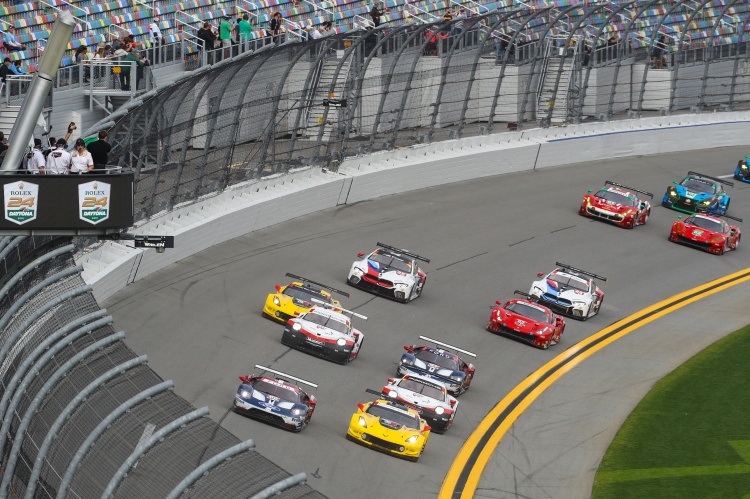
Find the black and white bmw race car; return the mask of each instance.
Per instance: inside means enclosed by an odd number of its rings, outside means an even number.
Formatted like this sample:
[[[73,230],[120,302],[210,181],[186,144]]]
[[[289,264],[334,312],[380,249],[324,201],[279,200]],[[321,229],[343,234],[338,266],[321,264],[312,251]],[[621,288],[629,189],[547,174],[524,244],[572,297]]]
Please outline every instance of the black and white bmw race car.
[[[393,399],[418,411],[421,418],[426,420],[435,433],[445,433],[453,422],[458,406],[458,400],[454,397],[449,395],[444,385],[440,384],[425,376],[417,374],[408,374],[399,379],[389,378],[388,383],[382,390],[382,397],[389,399]]]
[[[287,346],[343,364],[346,364],[358,356],[364,339],[363,333],[352,327],[351,317],[357,317],[367,321],[367,316],[359,314],[319,300],[313,299],[316,304],[310,311],[294,318],[289,319],[282,335],[282,343]]]
[[[585,320],[596,315],[599,311],[603,302],[604,292],[594,283],[595,278],[606,282],[607,278],[564,264],[557,262],[557,268],[545,275],[542,271],[536,275],[542,279],[533,282],[529,294],[535,299],[557,313],[581,320]]]
[[[296,385],[289,382],[289,380],[317,388],[315,384],[263,366],[256,365],[255,368],[262,371],[262,375],[240,376],[241,383],[238,388],[232,406],[235,412],[287,429],[299,432],[309,424],[317,403],[315,397],[306,393]],[[276,374],[271,377],[266,373]]]
[[[360,259],[354,262],[349,272],[347,282],[351,285],[407,303],[421,295],[426,279],[426,273],[419,268],[417,261],[430,262],[430,260],[402,249],[397,248],[378,242],[378,248],[367,256],[362,252],[358,253]]]

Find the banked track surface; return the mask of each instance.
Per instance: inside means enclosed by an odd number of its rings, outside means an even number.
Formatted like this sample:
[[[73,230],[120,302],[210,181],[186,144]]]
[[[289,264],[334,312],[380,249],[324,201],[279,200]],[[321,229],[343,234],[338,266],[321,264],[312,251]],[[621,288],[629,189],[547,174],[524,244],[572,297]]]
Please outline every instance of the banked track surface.
[[[727,149],[616,160],[493,177],[422,190],[323,211],[238,238],[187,259],[126,288],[105,303],[136,353],[146,353],[157,373],[175,380],[177,391],[195,405],[209,407],[213,418],[242,439],[253,438],[259,451],[292,473],[307,471],[312,486],[331,497],[435,497],[452,462],[463,443],[491,408],[527,376],[569,347],[619,319],[677,293],[749,266],[746,246],[719,257],[667,242],[669,227],[678,214],[658,206],[665,187],[691,169],[718,176],[730,173],[744,149]],[[586,497],[595,466],[624,416],[609,412],[612,406],[628,411],[653,382],[707,344],[729,332],[747,316],[739,306],[721,309],[732,316],[695,341],[683,341],[681,329],[668,327],[655,345],[644,343],[642,357],[632,358],[615,343],[569,373],[570,379],[581,379],[581,384],[561,383],[533,405],[536,429],[506,436],[481,481],[477,497]],[[409,249],[432,259],[424,296],[407,306],[352,289],[344,305],[370,317],[361,327],[366,337],[361,357],[348,366],[339,366],[284,347],[280,342],[282,327],[260,317],[262,304],[275,283],[285,284],[284,272],[292,272],[339,287],[358,251],[370,251],[377,240]],[[358,401],[370,400],[364,388],[379,388],[393,375],[404,344],[418,343],[422,333],[477,353],[477,374],[470,390],[461,397],[455,423],[446,435],[433,435],[419,463],[408,463],[346,442],[345,429]],[[609,277],[601,315],[586,322],[569,321],[561,343],[546,352],[488,333],[484,328],[493,300],[510,298],[514,289],[527,290],[537,271],[549,270],[559,260]],[[297,435],[227,412],[241,374],[247,374],[254,364],[264,364],[319,384],[318,405],[311,426]],[[576,215],[583,192],[600,187],[607,178],[656,194],[649,223],[630,232]],[[649,364],[647,380],[631,382],[610,374],[627,372],[655,358],[658,350],[673,361],[659,367]],[[597,397],[587,396],[578,413],[568,405],[564,424],[557,421],[555,404],[579,398],[578,388],[593,389],[607,406],[597,406]],[[564,449],[566,445],[582,454],[587,424],[593,412],[605,424],[577,464]],[[729,212],[747,219],[750,205],[749,185],[736,183]],[[706,319],[704,307],[723,302],[713,297],[705,303],[684,308],[678,318],[686,327]],[[545,458],[546,481],[555,480],[555,491],[532,473]],[[639,332],[622,341],[638,348]],[[556,421],[555,427],[538,428],[544,418]],[[747,286],[732,294],[731,302],[747,292]],[[622,379],[623,397],[616,397]],[[565,435],[551,441],[548,435]],[[523,414],[515,426],[524,425]]]

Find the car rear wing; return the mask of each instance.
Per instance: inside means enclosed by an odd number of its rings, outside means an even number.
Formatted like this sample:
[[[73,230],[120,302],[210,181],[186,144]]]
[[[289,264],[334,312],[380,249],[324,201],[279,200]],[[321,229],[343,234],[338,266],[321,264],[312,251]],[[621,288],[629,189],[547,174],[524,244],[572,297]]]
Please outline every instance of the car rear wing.
[[[532,301],[536,301],[537,299],[537,297],[533,296],[528,293],[519,290],[515,290],[514,293],[515,295],[519,295],[524,297]]]
[[[290,380],[294,381],[298,383],[302,383],[317,389],[318,385],[313,383],[290,375],[282,372],[281,371],[277,371],[267,367],[259,365],[255,365],[255,368],[260,370],[264,372],[269,372],[277,375],[282,376],[284,381]]]
[[[368,318],[365,316],[349,310],[338,307],[336,305],[332,304],[319,300],[315,298],[310,299],[317,304],[318,304],[331,309],[335,311],[341,311],[341,313],[347,314],[353,317],[357,317],[362,319],[366,321]]]
[[[348,298],[350,297],[349,293],[342,291],[332,287],[309,279],[290,273],[286,273],[285,276],[301,281],[306,284],[309,283],[318,286],[323,289],[340,294]]]
[[[368,388],[365,391],[378,397],[378,399],[386,401],[389,405],[393,405],[404,410],[410,409],[410,407],[403,403],[399,402],[387,397],[380,391],[375,390]]]
[[[713,181],[717,182],[733,187],[734,183],[730,181],[725,180],[710,176],[700,173],[692,171],[688,171],[688,176],[696,176],[702,178],[709,179]]]
[[[475,358],[478,356],[473,353],[445,343],[433,339],[425,336],[419,336],[419,338],[425,341],[441,346],[445,347],[448,349],[454,350],[465,354]]]
[[[601,280],[605,282],[608,281],[606,277],[601,276],[582,270],[560,262],[556,262],[555,266],[556,265],[564,270],[569,270],[581,274],[589,276],[593,278]]]
[[[724,214],[726,215],[723,215],[725,218],[737,221],[741,223],[743,223],[743,219],[736,217],[728,215]]]
[[[605,185],[610,185],[621,188],[640,193],[641,194],[648,196],[653,199],[654,195],[651,193],[641,190],[637,189],[614,182],[607,180],[606,182],[605,180]]]
[[[396,252],[400,254],[406,255],[421,261],[428,263],[430,263],[430,259],[426,258],[399,248],[398,248],[378,242],[377,242],[376,246]]]

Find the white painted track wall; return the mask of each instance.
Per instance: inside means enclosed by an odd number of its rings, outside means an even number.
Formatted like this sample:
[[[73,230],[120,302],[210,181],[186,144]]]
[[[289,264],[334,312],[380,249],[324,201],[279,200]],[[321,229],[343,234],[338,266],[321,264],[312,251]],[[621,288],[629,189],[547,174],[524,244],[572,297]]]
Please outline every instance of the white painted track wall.
[[[273,178],[237,185],[223,192],[156,217],[137,226],[132,232],[140,234],[175,236],[175,248],[160,254],[152,250],[136,250],[127,244],[108,242],[78,256],[77,260],[84,265],[84,280],[92,285],[97,300],[106,299],[129,283],[205,249],[238,236],[307,214],[344,204],[465,180],[514,172],[620,157],[625,157],[732,146],[750,145],[750,112],[735,112],[663,117],[532,130],[475,137],[416,146],[346,160],[336,173],[318,169],[308,169]],[[726,165],[727,173],[731,173],[735,165]]]

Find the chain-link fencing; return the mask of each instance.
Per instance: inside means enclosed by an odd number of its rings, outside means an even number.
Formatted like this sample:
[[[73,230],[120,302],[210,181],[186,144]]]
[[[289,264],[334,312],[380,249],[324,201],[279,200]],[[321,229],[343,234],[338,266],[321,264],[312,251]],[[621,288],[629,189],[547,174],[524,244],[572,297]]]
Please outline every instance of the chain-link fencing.
[[[172,383],[164,381],[146,365],[146,357],[137,357],[122,340],[125,334],[115,332],[110,315],[100,308],[80,274],[82,270],[73,260],[74,247],[70,239],[47,237],[0,237],[0,304],[0,451],[1,465],[0,497],[52,498],[57,497],[100,497],[108,489],[107,497],[167,497],[181,482],[204,463],[211,464],[203,475],[177,496],[211,490],[205,497],[248,497],[291,475],[246,446],[229,461],[211,459],[240,444],[239,440],[208,417],[171,391]],[[289,488],[281,497],[323,497],[303,483]],[[170,429],[153,442],[151,436],[165,429]]]

